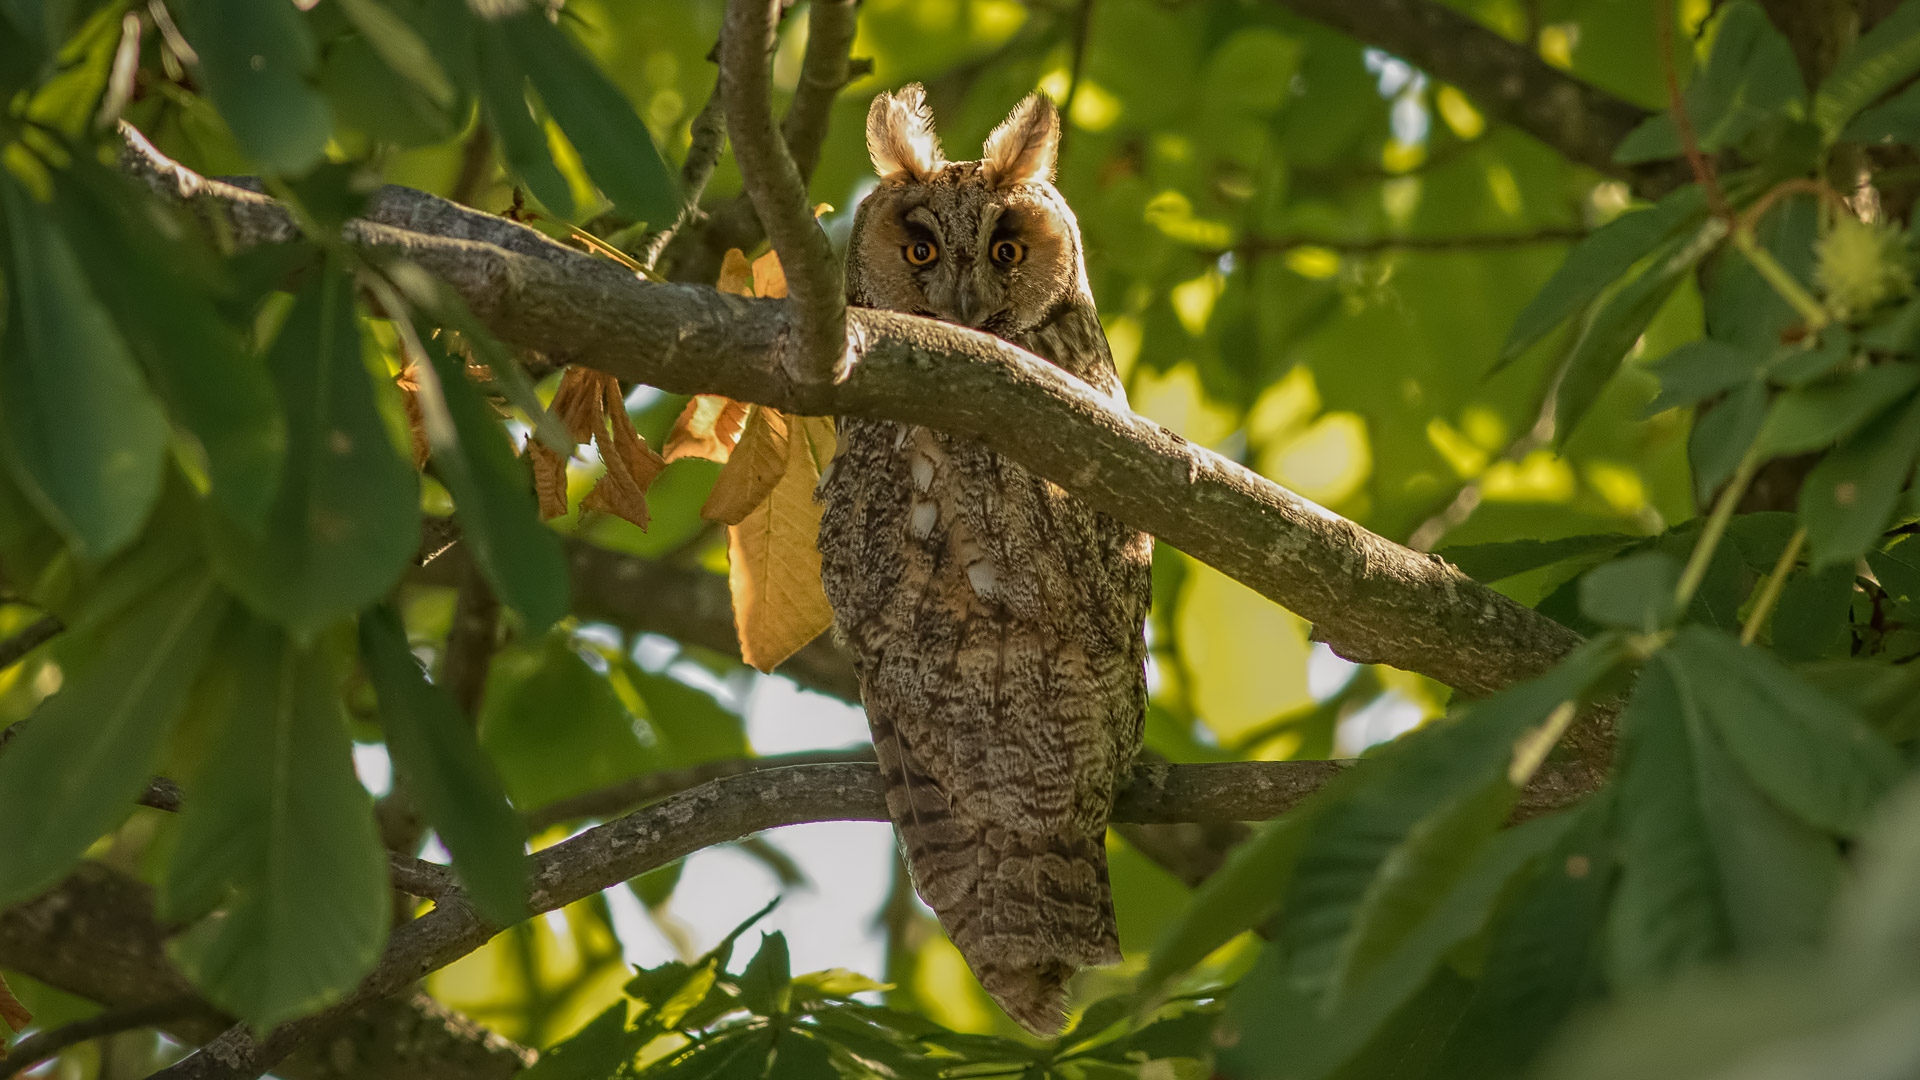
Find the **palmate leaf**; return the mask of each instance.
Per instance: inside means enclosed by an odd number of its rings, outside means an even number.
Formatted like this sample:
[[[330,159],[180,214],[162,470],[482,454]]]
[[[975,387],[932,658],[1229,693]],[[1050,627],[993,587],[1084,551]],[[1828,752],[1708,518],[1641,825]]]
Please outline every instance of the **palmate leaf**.
[[[159,583],[141,581],[144,567],[119,568],[137,602],[116,619],[112,607],[95,603],[89,618],[113,619],[91,664],[68,675],[66,685],[38,709],[0,756],[0,821],[7,821],[8,839],[0,848],[0,907],[24,901],[58,881],[95,840],[125,819],[148,781],[165,738],[184,702],[229,600],[203,565],[183,567]]]
[[[613,1075],[636,1051],[626,1029],[629,1007],[624,999],[606,1009],[568,1038],[544,1051],[533,1066],[517,1074],[523,1080],[603,1080]]]
[[[1775,399],[1761,431],[1759,447],[1768,456],[1783,456],[1824,448],[1853,433],[1866,421],[1899,403],[1904,403],[1916,386],[1920,386],[1920,364],[1894,362],[1867,368],[1835,382],[1786,391]]]
[[[412,800],[450,852],[455,870],[481,913],[498,925],[510,925],[526,917],[531,865],[525,852],[526,827],[506,797],[500,778],[475,739],[474,726],[444,689],[427,681],[408,648],[404,627],[390,609],[381,606],[362,614],[359,623],[361,653],[376,691],[387,748]]]
[[[1701,692],[1688,684],[1696,671],[1664,652],[1645,667],[1622,719],[1623,743],[1619,801],[1621,879],[1609,925],[1609,976],[1619,986],[1647,985],[1730,952],[1805,946],[1815,933],[1838,867],[1838,854],[1831,840],[1784,812],[1753,787],[1701,713]]]
[[[157,402],[142,379],[125,342],[88,284],[82,263],[48,211],[5,171],[0,169],[0,206],[6,226],[7,305],[0,368],[0,437],[20,488],[82,558],[95,562],[109,557],[137,536],[160,491],[168,427]]]
[[[282,480],[262,531],[249,530],[210,514],[206,522],[208,545],[223,581],[256,611],[304,637],[355,612],[382,596],[408,565],[418,545],[419,515],[418,476],[395,451],[373,401],[371,382],[362,361],[360,332],[351,278],[331,262],[298,294],[269,352],[268,365],[287,414],[289,444]]]
[[[391,913],[384,854],[373,820],[371,798],[355,774],[348,731],[331,667],[321,650],[300,650],[274,625],[243,617],[222,637],[217,668],[218,730],[202,771],[196,776],[160,892],[159,909],[170,920],[193,919],[219,906],[222,914],[199,922],[170,944],[171,958],[208,1000],[260,1029],[323,1007],[348,993],[378,961]]]
[[[1687,87],[1685,100],[1700,149],[1710,152],[1734,146],[1775,117],[1802,109],[1806,94],[1791,47],[1758,5],[1746,0],[1726,4],[1714,33],[1713,49],[1706,66]],[[1677,157],[1683,152],[1677,128],[1670,112],[1662,112],[1636,128],[1616,147],[1614,161],[1627,164]]]

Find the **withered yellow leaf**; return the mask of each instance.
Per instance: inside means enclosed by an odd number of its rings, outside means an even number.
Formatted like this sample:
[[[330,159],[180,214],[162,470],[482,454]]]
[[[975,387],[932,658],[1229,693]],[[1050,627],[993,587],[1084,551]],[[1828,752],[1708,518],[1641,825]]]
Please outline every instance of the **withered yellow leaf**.
[[[608,379],[604,389],[604,413],[611,435],[610,444],[605,433],[595,432],[607,470],[582,502],[582,508],[613,513],[644,530],[651,520],[645,494],[668,462],[649,447],[633,428],[616,380]]]
[[[770,250],[752,263],[753,295],[764,298],[783,298],[787,296],[787,279],[776,252]]]
[[[716,285],[718,291],[749,297],[755,295],[752,288],[753,276],[752,269],[743,251],[734,247],[726,252]]]
[[[750,405],[720,395],[703,393],[689,400],[667,437],[662,453],[665,461],[670,462],[686,457],[695,457],[725,464],[742,435]]]
[[[765,407],[753,407],[750,412],[744,432],[721,471],[701,512],[703,518],[733,525],[740,522],[767,498],[786,472],[789,455],[789,419],[777,410]]]
[[[741,521],[729,528],[729,582],[742,658],[761,671],[769,671],[829,628],[833,615],[821,583],[821,561],[816,542],[822,509],[813,496],[822,469],[831,458],[835,444],[832,421],[824,418],[792,418],[786,466],[772,490]]]

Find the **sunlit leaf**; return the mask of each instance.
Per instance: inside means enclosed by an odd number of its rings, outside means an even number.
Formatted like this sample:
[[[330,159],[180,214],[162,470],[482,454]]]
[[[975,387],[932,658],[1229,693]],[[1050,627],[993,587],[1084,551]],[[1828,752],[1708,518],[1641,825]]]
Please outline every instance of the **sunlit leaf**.
[[[698,457],[725,465],[743,433],[750,405],[719,395],[701,394],[689,400],[668,437],[662,451],[665,461],[671,462],[683,457]]]
[[[775,485],[743,518],[729,526],[729,582],[743,659],[763,671],[769,671],[831,626],[832,612],[821,584],[819,552],[816,545],[822,508],[813,496],[822,471],[833,456],[835,438],[831,419],[810,417],[788,420],[788,458]],[[744,450],[723,469],[721,482],[725,482],[726,470],[753,462]],[[751,421],[742,448],[753,434]],[[767,415],[771,410],[759,409],[755,418]],[[762,430],[772,431],[771,421]]]

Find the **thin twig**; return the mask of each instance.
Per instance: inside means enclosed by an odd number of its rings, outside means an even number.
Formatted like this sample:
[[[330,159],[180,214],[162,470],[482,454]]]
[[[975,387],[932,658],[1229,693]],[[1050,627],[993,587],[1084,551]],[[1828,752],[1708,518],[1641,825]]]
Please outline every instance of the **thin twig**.
[[[73,1046],[95,1039],[137,1029],[152,1027],[189,1017],[212,1015],[209,1006],[196,998],[182,997],[107,1011],[24,1038],[0,1059],[0,1080],[8,1080]]]
[[[1238,256],[1251,257],[1285,253],[1299,248],[1318,247],[1345,254],[1367,254],[1397,250],[1431,252],[1464,251],[1519,247],[1543,244],[1577,242],[1587,237],[1589,231],[1576,227],[1549,227],[1525,233],[1507,234],[1472,234],[1453,236],[1392,236],[1345,238],[1308,235],[1289,235],[1269,237],[1250,237],[1233,246],[1232,252]]]
[[[720,44],[720,83],[729,134],[745,188],[786,273],[789,300],[794,310],[798,350],[787,357],[787,375],[802,384],[839,382],[848,368],[845,300],[840,269],[827,238],[811,213],[805,180],[773,122],[770,98],[770,66],[779,0],[730,0]],[[832,36],[853,19],[852,0],[814,0],[809,15],[814,32]]]
[[[1659,55],[1671,114],[1687,160],[1697,182],[1703,190],[1711,213],[1734,224],[1734,214],[1725,199],[1712,164],[1703,154],[1679,84],[1674,52],[1673,5],[1669,0],[1656,0],[1654,5]]]
[[[11,637],[0,642],[0,670],[5,670],[21,660],[34,649],[55,637],[66,628],[64,622],[55,615],[47,613]]]
[[[692,122],[690,144],[681,171],[681,186],[685,200],[681,212],[674,223],[649,237],[642,253],[641,264],[649,270],[653,269],[668,245],[677,234],[702,216],[699,203],[726,145],[725,123],[717,81],[715,89]]]

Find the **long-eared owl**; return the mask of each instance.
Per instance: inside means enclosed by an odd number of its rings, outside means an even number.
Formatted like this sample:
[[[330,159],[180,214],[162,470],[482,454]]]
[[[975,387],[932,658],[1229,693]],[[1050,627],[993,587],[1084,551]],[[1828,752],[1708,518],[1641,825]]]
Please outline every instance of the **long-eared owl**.
[[[1015,1021],[1039,1035],[1058,1031],[1064,1019],[1064,983],[1078,968],[1121,960],[1103,840],[1116,789],[1128,775],[1140,745],[1145,701],[1143,623],[1151,598],[1151,538],[1079,502],[1056,485],[970,440],[894,422],[842,417],[836,461],[821,485],[823,575],[838,634],[853,655],[893,817],[916,887],[985,988]],[[859,206],[847,256],[847,294],[852,305],[914,313],[978,329],[1010,341],[1117,398],[1124,397],[1089,287],[1076,218],[1052,182],[1060,125],[1051,101],[1031,95],[987,138],[980,161],[945,161],[919,85],[874,100],[866,134],[880,184]]]

